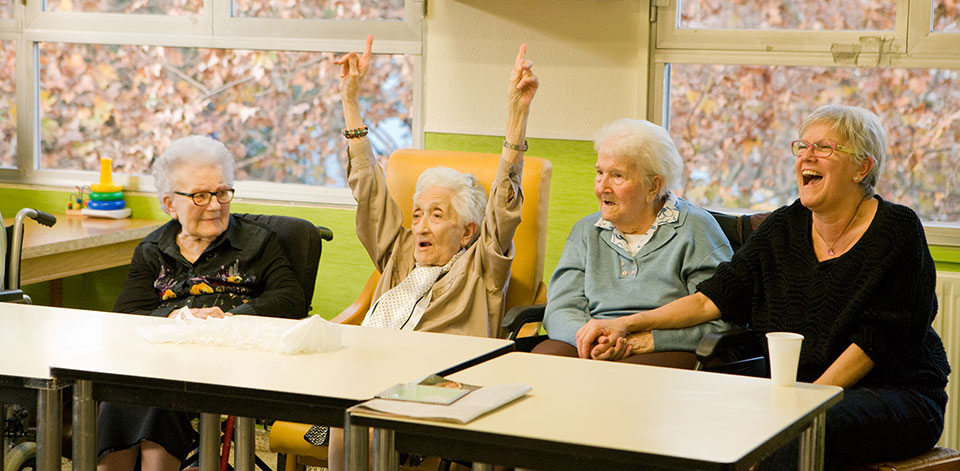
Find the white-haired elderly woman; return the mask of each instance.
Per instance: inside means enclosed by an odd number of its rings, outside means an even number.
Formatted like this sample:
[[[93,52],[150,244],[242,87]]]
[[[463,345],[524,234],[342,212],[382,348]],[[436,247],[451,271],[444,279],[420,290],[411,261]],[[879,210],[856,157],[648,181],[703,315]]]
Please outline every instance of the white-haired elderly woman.
[[[258,315],[300,318],[307,312],[304,293],[283,253],[275,233],[269,228],[230,215],[230,203],[233,197],[234,159],[223,144],[208,137],[190,136],[173,142],[152,166],[152,173],[162,208],[172,219],[147,236],[136,248],[125,283],[114,307],[115,312],[171,317],[185,307],[196,317],[221,317],[232,314]],[[194,432],[190,424],[191,414],[128,404],[102,403],[98,418],[98,471],[132,471],[139,457],[143,471],[177,471],[191,449]]]
[[[563,252],[549,284],[544,322],[549,338],[535,347],[533,352],[578,357],[575,340],[578,332],[590,319],[614,318],[652,309],[694,292],[698,283],[712,276],[718,264],[731,258],[732,248],[715,220],[709,213],[670,193],[682,172],[682,161],[670,136],[662,127],[644,120],[622,119],[603,126],[594,137],[597,155],[594,191],[599,204],[599,211],[578,221],[568,237]],[[687,368],[692,368],[696,361],[692,352],[703,335],[726,327],[721,321],[709,321],[693,327],[639,333],[625,339],[624,354],[614,359],[628,362]],[[579,356],[590,359],[589,352],[579,352]],[[595,359],[613,359],[599,356]]]
[[[349,159],[348,181],[357,202],[356,228],[358,236],[381,275],[371,308],[362,324],[368,326],[487,337],[497,336],[513,256],[512,239],[520,220],[522,198],[521,181],[527,119],[531,102],[538,88],[538,81],[532,70],[532,62],[525,59],[526,44],[520,46],[508,83],[508,121],[500,163],[488,198],[474,177],[448,168],[429,169],[420,176],[415,191],[411,229],[403,228],[400,209],[388,192],[383,171],[374,157],[361,116],[358,96],[360,85],[369,68],[373,37],[368,36],[364,54],[348,53],[336,62],[342,65],[340,91],[345,120]],[[333,428],[330,437],[330,470],[342,469],[342,431]]]
[[[348,181],[357,202],[356,228],[358,236],[382,276],[376,288],[372,305],[364,320],[364,325],[380,327],[490,337],[498,335],[504,295],[512,259],[512,239],[520,218],[522,196],[520,187],[527,117],[538,83],[525,56],[526,45],[520,47],[509,81],[507,129],[499,167],[488,198],[473,176],[447,168],[430,169],[423,173],[416,184],[411,229],[402,227],[402,214],[388,192],[383,171],[374,157],[361,116],[358,98],[359,86],[368,69],[373,37],[368,37],[366,49],[361,57],[352,52],[338,61],[342,66],[341,93],[349,155]]]
[[[616,349],[626,335],[655,329],[676,328],[720,318],[764,332],[789,331],[804,335],[798,370],[799,381],[845,387],[843,400],[826,412],[826,469],[837,469],[845,463],[899,460],[925,452],[935,444],[941,435],[947,396],[944,390],[950,370],[941,340],[931,325],[937,313],[935,270],[920,220],[910,208],[886,201],[874,193],[886,156],[886,133],[878,117],[867,109],[831,104],[814,111],[800,126],[799,140],[791,142],[800,199],[772,213],[729,262],[721,265],[713,277],[699,285],[698,292],[655,310],[613,320],[593,321],[578,335],[578,347],[594,354]],[[783,469],[797,464],[796,446],[780,451],[762,464],[765,469]]]

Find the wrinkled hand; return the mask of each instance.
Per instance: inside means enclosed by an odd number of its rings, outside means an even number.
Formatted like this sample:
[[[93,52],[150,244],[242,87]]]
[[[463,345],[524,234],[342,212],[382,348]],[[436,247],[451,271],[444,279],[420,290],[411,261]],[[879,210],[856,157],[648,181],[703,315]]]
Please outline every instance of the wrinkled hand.
[[[528,109],[539,87],[539,81],[532,71],[533,62],[525,59],[527,46],[525,43],[520,46],[510,78],[508,90],[508,97],[510,105],[512,109]]]
[[[652,332],[647,331],[645,332],[637,332],[631,333],[623,338],[618,338],[616,342],[611,343],[608,337],[602,336],[597,340],[597,344],[591,351],[591,358],[599,360],[604,360],[617,361],[627,356],[645,353],[649,353],[654,351],[654,340]],[[619,340],[623,340],[622,345]]]
[[[219,307],[210,307],[208,308],[192,308],[188,309],[190,314],[198,319],[215,318],[222,318],[233,315],[230,313],[226,313]],[[169,317],[179,317],[181,310],[178,309],[170,313]]]
[[[605,336],[601,336],[598,340],[597,344],[590,350],[590,358],[595,360],[612,361],[617,361],[631,354],[630,347],[625,337],[618,337],[615,342],[610,342],[609,338]]]
[[[348,53],[335,60],[334,63],[341,66],[340,73],[340,92],[342,99],[356,99],[359,94],[359,90],[362,83],[369,70],[370,64],[373,39],[373,35],[368,35],[366,39],[366,44],[364,52],[358,57],[355,52]]]
[[[620,348],[626,348],[625,342],[627,334],[626,330],[619,326],[616,319],[592,319],[577,331],[576,338],[576,344],[579,358],[587,359],[592,358],[591,353],[595,346],[599,346],[602,338],[603,345],[607,345],[602,350],[613,347],[617,348],[618,343],[622,340],[625,344]]]

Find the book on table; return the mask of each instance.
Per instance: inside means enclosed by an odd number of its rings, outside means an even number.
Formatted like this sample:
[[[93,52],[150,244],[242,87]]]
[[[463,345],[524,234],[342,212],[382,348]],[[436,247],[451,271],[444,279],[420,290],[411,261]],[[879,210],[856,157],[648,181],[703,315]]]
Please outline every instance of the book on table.
[[[356,407],[371,413],[451,422],[465,424],[486,413],[501,407],[527,394],[532,388],[528,385],[519,383],[490,386],[480,386],[464,384],[435,375],[431,375],[419,381],[398,384],[378,394],[375,399],[360,404]]]

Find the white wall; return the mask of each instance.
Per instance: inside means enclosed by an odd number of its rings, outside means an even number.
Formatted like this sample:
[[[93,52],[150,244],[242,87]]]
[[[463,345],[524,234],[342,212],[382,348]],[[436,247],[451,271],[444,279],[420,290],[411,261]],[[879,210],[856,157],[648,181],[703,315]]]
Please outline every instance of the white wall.
[[[644,0],[429,0],[426,19],[425,86],[425,131],[491,135],[503,135],[506,116],[506,84],[519,44],[528,43],[527,58],[534,61],[541,87],[534,102],[528,125],[528,137],[572,139],[590,139],[599,125],[623,117],[642,117],[645,106],[646,71],[638,66],[643,60],[647,33]]]

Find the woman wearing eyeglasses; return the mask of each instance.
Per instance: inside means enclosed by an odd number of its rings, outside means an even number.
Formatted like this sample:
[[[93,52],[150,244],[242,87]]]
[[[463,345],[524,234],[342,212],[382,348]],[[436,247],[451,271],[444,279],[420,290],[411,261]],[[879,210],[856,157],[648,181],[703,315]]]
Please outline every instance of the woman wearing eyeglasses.
[[[152,172],[162,208],[173,219],[146,237],[135,250],[128,275],[114,309],[118,312],[174,317],[185,306],[194,317],[223,317],[231,314],[264,315],[278,317],[302,317],[306,311],[304,293],[283,253],[276,235],[271,229],[229,214],[233,195],[234,159],[223,144],[205,136],[191,136],[174,141],[153,165]],[[187,413],[126,404],[102,403],[98,419],[98,471],[132,471],[139,455],[143,471],[177,471],[190,451],[194,433]]]
[[[594,320],[578,333],[577,348],[587,355],[622,355],[627,333],[688,326],[719,318],[763,332],[788,331],[804,334],[797,380],[845,387],[843,400],[826,413],[826,467],[833,470],[844,464],[904,459],[928,451],[941,436],[947,395],[944,390],[950,370],[941,340],[930,325],[936,316],[935,269],[920,221],[912,209],[881,199],[874,191],[886,158],[886,133],[878,117],[865,109],[831,104],[818,109],[800,125],[800,139],[792,143],[799,200],[772,213],[728,263],[720,264],[714,276],[698,285],[698,292],[651,311],[617,319]],[[796,446],[778,452],[762,464],[764,468],[779,469],[797,465]]]

